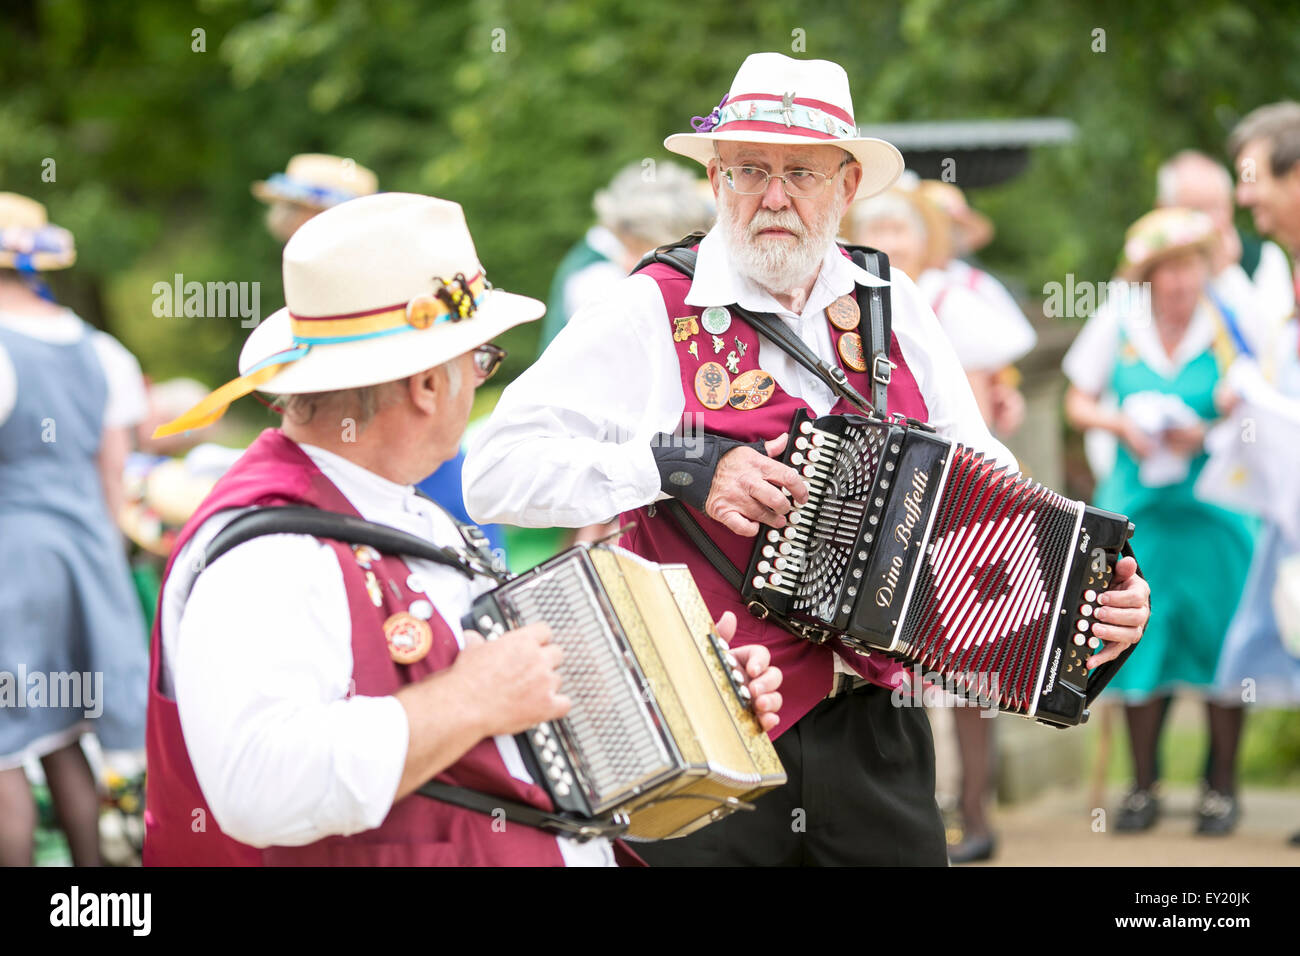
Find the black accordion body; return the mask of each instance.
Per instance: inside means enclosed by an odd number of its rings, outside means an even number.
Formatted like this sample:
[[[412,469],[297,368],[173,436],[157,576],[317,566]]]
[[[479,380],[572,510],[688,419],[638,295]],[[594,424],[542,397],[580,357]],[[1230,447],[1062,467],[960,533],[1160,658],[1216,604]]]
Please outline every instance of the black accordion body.
[[[1098,595],[1105,590],[1134,526],[1124,517],[1070,500],[922,427],[895,421],[833,415],[813,420],[803,409],[796,414],[783,461],[801,473],[809,489],[809,502],[789,514],[787,528],[760,531],[741,592],[756,613],[773,612],[825,638],[834,636],[859,653],[883,653],[938,674],[955,690],[975,692],[999,709],[1064,728],[1087,720],[1087,708],[1129,653],[1088,672],[1085,663],[1101,642],[1090,633]]]

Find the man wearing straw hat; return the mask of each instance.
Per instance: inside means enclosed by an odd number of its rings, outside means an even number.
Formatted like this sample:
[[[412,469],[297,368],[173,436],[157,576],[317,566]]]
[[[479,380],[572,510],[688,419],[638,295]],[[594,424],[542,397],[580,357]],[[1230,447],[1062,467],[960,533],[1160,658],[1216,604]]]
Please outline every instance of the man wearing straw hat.
[[[283,252],[286,306],[252,332],[240,358],[241,375],[160,432],[197,427],[219,417],[231,401],[256,389],[282,396],[284,427],[265,431],[219,483],[182,532],[168,573],[154,636],[148,729],[149,773],[145,860],[152,864],[338,864],[609,865],[615,850],[603,839],[581,844],[534,828],[429,799],[414,792],[432,778],[549,811],[549,800],[526,771],[511,735],[568,712],[556,668],[561,655],[545,625],[520,628],[489,644],[463,633],[459,623],[475,595],[492,586],[476,536],[411,486],[458,449],[477,386],[494,372],[505,353],[489,340],[545,311],[541,302],[495,289],[486,281],[459,204],[393,192],[344,203],[303,225]],[[296,504],[388,525],[440,546],[454,563],[393,557],[366,546],[297,534],[259,536],[208,560],[208,548],[217,532],[248,508]],[[765,724],[775,723],[779,677],[759,647],[743,655]]]
[[[592,524],[620,514],[631,528],[621,543],[653,560],[686,562],[714,613],[736,611],[742,638],[766,645],[784,674],[782,722],[776,744],[791,782],[758,801],[756,812],[732,815],[695,835],[646,847],[643,855],[654,864],[945,863],[944,833],[935,801],[932,741],[924,714],[890,702],[901,669],[882,659],[858,657],[835,642],[813,644],[747,614],[740,595],[656,501],[679,498],[730,563],[745,567],[760,522],[779,528],[808,491],[797,473],[770,458],[782,452],[794,410],[849,412],[851,406],[729,308],[773,314],[862,394],[872,393],[855,287],[887,289],[892,301],[893,334],[873,372],[888,385],[889,410],[930,422],[941,432],[1013,465],[1011,455],[988,434],[951,347],[913,283],[898,272],[879,279],[843,254],[833,239],[848,202],[887,189],[903,171],[902,157],[891,144],[857,136],[847,75],[837,64],[764,53],[748,57],[719,108],[692,121],[696,132],[668,137],[665,148],[705,164],[718,202],[718,223],[699,244],[693,280],[658,262],[624,281],[601,304],[579,311],[536,364],[510,386],[471,448],[466,467],[467,503],[474,517],[532,526]],[[1145,589],[1129,561],[1118,573],[1129,580],[1106,660],[1135,639],[1145,616]]]
[[[298,154],[291,158],[284,173],[273,173],[268,179],[255,182],[251,188],[253,195],[267,205],[266,226],[274,237],[285,243],[306,222],[319,213],[348,200],[377,193],[378,185],[374,172],[350,159],[326,154]]]

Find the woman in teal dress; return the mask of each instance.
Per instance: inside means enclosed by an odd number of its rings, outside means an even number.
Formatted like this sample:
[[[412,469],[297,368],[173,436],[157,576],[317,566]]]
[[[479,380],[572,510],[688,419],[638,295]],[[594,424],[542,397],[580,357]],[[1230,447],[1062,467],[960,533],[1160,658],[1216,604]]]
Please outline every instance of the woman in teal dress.
[[[1197,499],[1193,487],[1206,459],[1202,443],[1208,423],[1217,417],[1214,391],[1233,352],[1222,317],[1206,294],[1215,231],[1208,217],[1190,210],[1160,209],[1141,218],[1128,232],[1119,277],[1137,285],[1135,294],[1112,298],[1087,322],[1063,363],[1071,383],[1066,402],[1067,417],[1077,428],[1100,428],[1114,433],[1120,441],[1114,469],[1097,487],[1095,505],[1128,515],[1135,525],[1134,548],[1152,590],[1152,616],[1142,640],[1109,687],[1124,698],[1135,776],[1134,786],[1124,800],[1114,826],[1119,831],[1145,830],[1157,821],[1158,748],[1164,720],[1176,689],[1211,690],[1225,634],[1240,599],[1253,548],[1253,526],[1249,518]],[[1235,763],[1243,716],[1242,706],[1206,699],[1211,748],[1196,824],[1199,833],[1227,833],[1236,824]]]

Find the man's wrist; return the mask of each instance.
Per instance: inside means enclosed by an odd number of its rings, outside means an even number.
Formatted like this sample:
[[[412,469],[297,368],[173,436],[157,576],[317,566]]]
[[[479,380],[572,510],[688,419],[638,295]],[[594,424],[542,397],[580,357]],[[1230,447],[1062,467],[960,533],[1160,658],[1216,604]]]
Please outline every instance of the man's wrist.
[[[718,435],[704,434],[688,440],[661,432],[651,443],[651,449],[660,478],[660,487],[663,492],[699,510],[704,510],[715,472],[722,457],[734,449],[746,444],[764,454],[762,442],[748,443]]]

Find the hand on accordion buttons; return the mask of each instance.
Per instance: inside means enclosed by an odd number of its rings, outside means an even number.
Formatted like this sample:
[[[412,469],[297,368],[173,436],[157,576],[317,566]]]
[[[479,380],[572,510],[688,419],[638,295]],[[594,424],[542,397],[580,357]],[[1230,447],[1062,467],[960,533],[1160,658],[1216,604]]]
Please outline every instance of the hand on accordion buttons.
[[[752,706],[764,731],[770,731],[779,724],[778,712],[782,704],[782,697],[778,690],[783,678],[780,669],[771,665],[770,653],[766,647],[761,645],[744,645],[729,648],[746,677],[746,684],[752,696]],[[725,612],[715,625],[719,634],[729,644],[734,638],[738,622],[733,612]]]
[[[1137,561],[1131,557],[1123,557],[1116,565],[1111,587],[1100,595],[1098,601],[1101,606],[1096,613],[1093,634],[1104,642],[1102,650],[1088,659],[1086,666],[1090,669],[1114,659],[1128,646],[1138,642],[1150,618],[1150,588],[1146,581],[1137,574]]]
[[[784,433],[765,442],[767,458],[748,446],[738,446],[722,456],[715,471],[705,505],[705,513],[738,535],[752,537],[758,534],[760,523],[776,528],[783,528],[792,505],[801,505],[807,501],[808,489],[796,470],[774,459],[783,452],[789,435]]]
[[[557,669],[563,657],[562,649],[551,642],[551,628],[543,623],[534,623],[509,632],[489,642],[473,631],[465,631],[465,644],[452,669],[465,682],[466,698],[480,705],[483,711],[484,736],[519,733],[546,721],[566,716],[571,706],[570,699],[559,692],[561,679]]]

